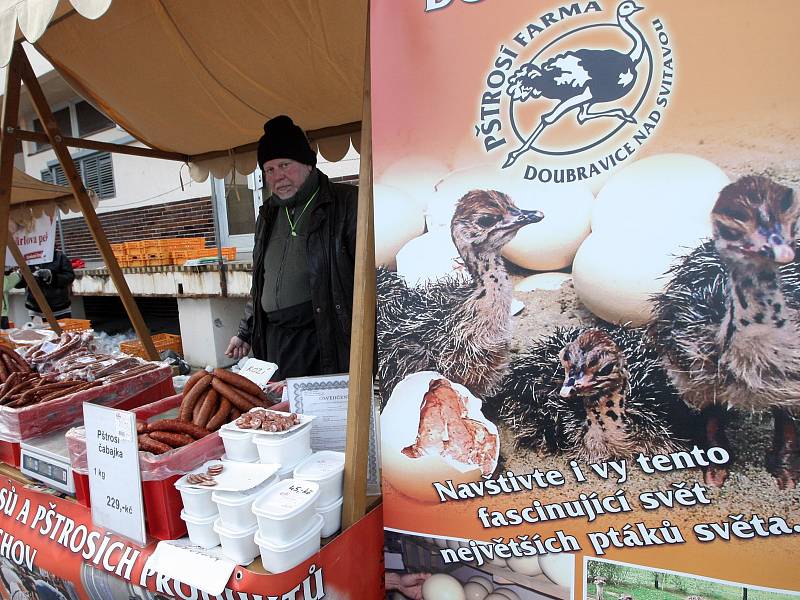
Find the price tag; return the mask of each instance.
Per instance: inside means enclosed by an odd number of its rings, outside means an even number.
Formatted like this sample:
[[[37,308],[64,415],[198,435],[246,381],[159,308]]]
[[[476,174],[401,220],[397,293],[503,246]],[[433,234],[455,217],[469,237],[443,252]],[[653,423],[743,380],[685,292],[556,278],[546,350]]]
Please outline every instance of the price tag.
[[[253,358],[249,358],[244,364],[239,373],[241,375],[252,381],[264,389],[279,366],[275,364]]]
[[[89,476],[89,484],[92,501],[92,517],[95,524],[131,539],[142,545],[146,542],[144,516],[135,414],[84,402],[83,406]]]

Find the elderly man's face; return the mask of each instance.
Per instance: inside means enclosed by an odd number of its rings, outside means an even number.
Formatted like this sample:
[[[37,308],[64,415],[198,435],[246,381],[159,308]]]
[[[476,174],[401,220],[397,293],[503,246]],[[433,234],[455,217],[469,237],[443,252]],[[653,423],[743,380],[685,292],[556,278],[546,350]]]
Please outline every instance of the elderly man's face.
[[[263,166],[263,171],[265,179],[273,193],[283,200],[287,199],[295,195],[310,174],[312,167],[291,159],[274,159],[265,162]]]

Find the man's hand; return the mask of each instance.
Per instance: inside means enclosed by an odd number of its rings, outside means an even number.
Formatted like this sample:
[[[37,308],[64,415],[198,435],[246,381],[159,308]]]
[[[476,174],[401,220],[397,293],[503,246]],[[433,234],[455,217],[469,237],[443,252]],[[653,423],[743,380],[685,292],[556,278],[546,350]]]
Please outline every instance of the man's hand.
[[[52,273],[50,269],[46,269],[42,268],[35,271],[34,276],[45,284],[49,284],[52,280]]]
[[[402,574],[386,572],[385,577],[385,587],[387,591],[394,590],[400,591],[404,595],[413,600],[423,600],[422,591],[422,585],[431,575],[427,573],[406,574]]]
[[[233,358],[238,360],[248,355],[252,346],[237,336],[233,336],[230,341],[228,346],[225,352],[226,356]]]

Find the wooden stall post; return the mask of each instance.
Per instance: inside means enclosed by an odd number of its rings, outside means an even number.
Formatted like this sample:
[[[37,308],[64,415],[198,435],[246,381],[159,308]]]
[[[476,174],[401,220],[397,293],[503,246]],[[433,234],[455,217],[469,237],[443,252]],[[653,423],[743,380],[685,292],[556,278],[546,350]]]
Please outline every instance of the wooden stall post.
[[[28,287],[41,311],[45,316],[52,329],[58,334],[62,334],[62,329],[54,315],[52,309],[46,299],[36,279],[27,264],[26,261],[14,239],[8,240],[7,246],[18,266],[22,275],[26,282]]]
[[[19,60],[22,78],[27,88],[36,111],[74,194],[80,205],[88,227],[105,262],[113,282],[134,328],[150,360],[157,360],[159,356],[153,343],[150,334],[104,232],[90,199],[62,137],[56,121],[21,45],[16,42],[13,55],[19,55]]]
[[[344,480],[344,500],[342,516],[342,528],[346,529],[364,516],[366,509],[366,488],[370,419],[372,411],[372,401],[376,306],[372,173],[369,42],[369,21],[368,17],[364,83],[364,98],[361,136],[359,181],[352,334],[351,338],[350,369]]]

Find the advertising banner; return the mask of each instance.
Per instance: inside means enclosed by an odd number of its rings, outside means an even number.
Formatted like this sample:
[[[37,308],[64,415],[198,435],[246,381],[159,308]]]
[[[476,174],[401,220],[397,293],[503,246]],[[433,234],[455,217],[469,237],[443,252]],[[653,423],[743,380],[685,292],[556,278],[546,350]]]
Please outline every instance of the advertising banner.
[[[784,598],[800,591],[800,442],[800,260],[797,256],[800,111],[794,40],[800,5],[787,0],[674,2],[651,0],[569,2],[512,0],[419,0],[371,4],[371,78],[381,433],[387,567],[401,574],[425,573],[423,588],[406,589],[405,597],[446,598],[488,598]]]
[[[15,229],[11,234],[26,261],[30,265],[42,264],[53,261],[56,231],[56,217],[43,214],[26,225],[22,226],[11,222]],[[7,249],[5,263],[7,267],[18,266],[10,253]]]

